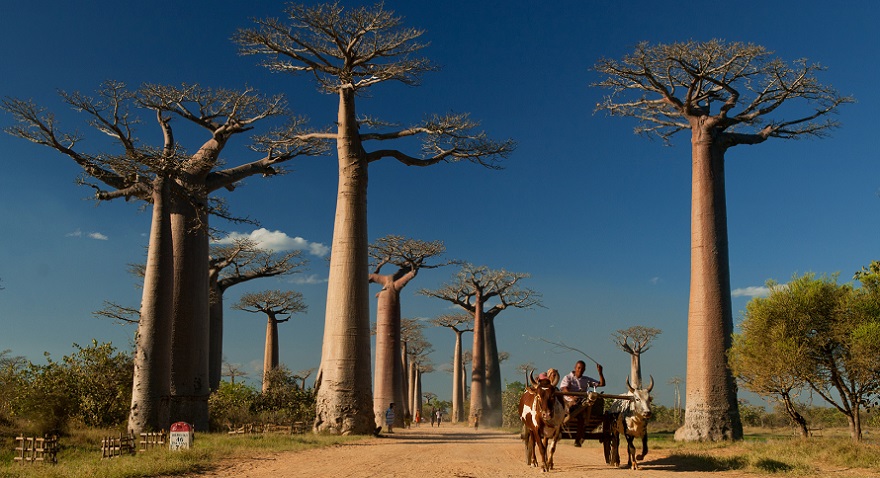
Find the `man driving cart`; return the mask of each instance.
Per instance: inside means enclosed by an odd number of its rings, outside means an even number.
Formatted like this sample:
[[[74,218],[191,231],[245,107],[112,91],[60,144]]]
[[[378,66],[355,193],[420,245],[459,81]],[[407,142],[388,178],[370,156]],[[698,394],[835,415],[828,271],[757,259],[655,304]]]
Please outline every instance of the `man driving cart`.
[[[574,370],[563,378],[560,384],[560,390],[564,392],[575,392],[584,393],[584,395],[564,395],[568,416],[567,421],[576,420],[575,447],[580,447],[584,437],[587,415],[586,411],[592,406],[598,396],[585,395],[592,388],[605,386],[605,381],[601,364],[596,364],[599,380],[584,375],[586,365],[584,361],[580,360],[576,362]]]

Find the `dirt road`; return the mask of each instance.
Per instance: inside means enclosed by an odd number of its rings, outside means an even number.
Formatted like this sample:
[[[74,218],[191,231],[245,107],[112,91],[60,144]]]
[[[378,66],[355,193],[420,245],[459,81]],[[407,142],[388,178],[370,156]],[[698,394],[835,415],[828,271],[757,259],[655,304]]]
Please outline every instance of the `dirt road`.
[[[609,477],[670,478],[736,478],[757,476],[737,471],[703,472],[688,470],[686,465],[671,459],[667,452],[651,450],[640,471],[613,469],[605,464],[600,444],[595,442],[585,443],[584,448],[575,448],[571,440],[560,441],[555,460],[555,469],[544,475],[539,468],[526,467],[523,446],[518,436],[494,430],[478,430],[445,424],[439,428],[423,425],[351,444],[302,452],[290,452],[220,463],[216,469],[198,476],[216,478],[264,478],[308,477],[312,478],[335,477],[358,478],[375,477],[440,478],[491,478],[536,476],[605,478]],[[822,470],[841,478],[865,477],[864,471],[845,470]]]

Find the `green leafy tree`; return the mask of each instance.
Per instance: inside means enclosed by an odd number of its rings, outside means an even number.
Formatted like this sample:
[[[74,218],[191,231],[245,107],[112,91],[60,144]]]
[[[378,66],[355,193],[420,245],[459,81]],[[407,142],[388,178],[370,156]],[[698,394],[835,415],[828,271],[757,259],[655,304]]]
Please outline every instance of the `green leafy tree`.
[[[211,418],[212,430],[232,429],[242,424],[253,421],[251,409],[259,392],[252,387],[242,382],[237,383],[221,381],[217,390],[213,392],[209,398],[209,411]]]
[[[612,94],[596,107],[616,116],[628,116],[640,120],[635,132],[661,138],[666,142],[679,131],[690,131],[692,171],[691,232],[691,280],[688,319],[688,352],[685,423],[676,433],[676,439],[692,441],[742,439],[735,381],[725,359],[733,331],[730,282],[725,185],[725,156],[730,148],[741,145],[755,145],[771,139],[789,139],[824,136],[838,124],[829,117],[840,105],[852,102],[852,98],[840,95],[831,87],[820,83],[816,75],[823,68],[804,59],[788,63],[758,45],[712,40],[707,42],[686,42],[653,45],[643,42],[621,60],[601,59],[594,68],[603,77],[596,85],[610,90]]]
[[[110,427],[125,423],[128,416],[131,399],[131,383],[133,375],[133,360],[131,354],[119,351],[110,343],[100,344],[94,339],[89,347],[84,347],[74,344],[76,352],[63,358],[68,385],[77,404],[75,417],[85,425],[93,427]]]
[[[863,283],[861,288],[837,284],[836,276],[817,278],[813,273],[797,277],[784,286],[770,282],[770,295],[766,298],[756,298],[749,303],[741,333],[735,337],[735,346],[731,353],[731,366],[739,372],[745,386],[760,394],[781,396],[786,409],[805,433],[806,423],[795,418],[798,413],[794,404],[786,403],[783,393],[805,385],[847,418],[851,439],[858,441],[862,438],[861,409],[876,406],[880,387],[880,364],[876,359],[880,351],[880,286],[880,267],[874,262],[870,267],[855,275]]]

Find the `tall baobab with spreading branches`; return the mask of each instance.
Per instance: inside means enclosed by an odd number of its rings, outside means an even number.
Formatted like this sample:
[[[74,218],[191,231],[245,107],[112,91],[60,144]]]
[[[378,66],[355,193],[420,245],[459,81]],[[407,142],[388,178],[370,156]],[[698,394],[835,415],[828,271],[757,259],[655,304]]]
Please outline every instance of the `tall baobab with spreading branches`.
[[[286,10],[287,22],[272,18],[256,20],[256,28],[239,30],[235,36],[243,54],[264,56],[264,65],[273,71],[312,74],[324,92],[338,97],[336,131],[314,136],[336,142],[338,157],[338,179],[337,204],[332,243],[321,367],[318,374],[315,430],[346,434],[368,434],[374,431],[373,401],[371,396],[368,283],[367,198],[368,168],[370,163],[389,158],[408,166],[430,166],[438,163],[467,161],[498,169],[497,161],[507,156],[515,147],[512,141],[494,141],[475,129],[479,126],[465,114],[436,115],[413,127],[383,132],[366,132],[367,128],[387,125],[356,113],[356,101],[373,86],[390,81],[416,86],[422,74],[436,68],[427,60],[416,56],[426,45],[418,41],[424,31],[403,26],[401,18],[382,6],[346,8],[338,3],[311,5],[289,4]],[[379,148],[367,151],[367,143],[419,137],[422,141],[421,156],[413,156],[397,149]]]
[[[474,333],[472,353],[471,394],[469,423],[473,423],[475,413],[482,411],[481,422],[488,426],[501,426],[502,416],[500,364],[494,324],[494,320],[500,312],[509,308],[522,308],[527,309],[541,305],[540,294],[530,289],[520,287],[518,282],[530,276],[524,273],[514,273],[503,270],[492,270],[484,266],[475,266],[471,264],[464,264],[460,270],[451,281],[434,290],[421,289],[418,293],[451,302],[474,316]],[[495,303],[487,309],[487,305],[491,302]]]
[[[690,130],[692,154],[691,273],[688,325],[686,404],[685,423],[676,433],[676,439],[688,441],[742,439],[742,429],[736,394],[736,384],[727,362],[733,328],[730,285],[724,164],[727,151],[734,146],[759,144],[771,139],[792,139],[824,136],[838,124],[828,117],[841,106],[854,100],[817,81],[816,74],[824,68],[803,59],[788,63],[774,56],[762,46],[713,40],[651,45],[643,42],[621,60],[601,59],[594,68],[603,78],[594,85],[610,89],[612,94],[596,107],[615,116],[631,116],[641,121],[635,132],[655,136],[667,142],[678,131]]]
[[[260,248],[256,242],[250,239],[234,239],[233,244],[212,246],[209,261],[210,334],[209,375],[211,390],[217,390],[220,381],[223,351],[223,296],[230,287],[255,279],[293,274],[303,268],[307,261],[301,257],[302,250],[280,253]]]
[[[375,367],[375,378],[373,386],[373,410],[377,420],[377,426],[381,426],[384,421],[384,413],[389,403],[404,403],[404,373],[400,359],[401,345],[401,336],[400,323],[401,317],[400,294],[404,287],[418,274],[419,270],[439,267],[449,263],[428,264],[428,261],[445,253],[445,247],[441,241],[428,242],[394,235],[390,235],[379,239],[375,243],[370,245],[369,253],[372,259],[373,269],[369,276],[369,282],[381,285],[382,289],[376,295],[378,300],[377,309]],[[401,428],[404,424],[404,413],[396,413],[394,426]],[[387,266],[394,267],[393,272],[389,274],[380,273]]]
[[[662,331],[659,329],[641,326],[633,326],[626,329],[621,329],[612,334],[615,345],[623,351],[629,354],[631,359],[630,383],[635,388],[641,388],[642,380],[641,367],[641,363],[640,359],[642,354],[650,349],[651,343]]]
[[[452,408],[452,415],[451,419],[452,423],[457,423],[465,420],[464,413],[463,367],[463,356],[462,337],[464,333],[473,331],[473,316],[467,312],[460,314],[447,314],[439,316],[431,321],[432,325],[450,328],[456,335],[452,366],[453,373]]]
[[[293,291],[270,290],[262,292],[244,294],[232,308],[253,313],[263,313],[267,316],[267,320],[264,355],[262,392],[267,392],[270,386],[269,373],[279,366],[278,324],[288,321],[292,314],[306,311],[307,307],[300,292]],[[279,316],[287,314],[286,318],[280,320]]]
[[[85,153],[80,147],[84,135],[62,131],[54,115],[32,102],[10,98],[4,99],[0,108],[13,115],[17,123],[5,131],[11,134],[54,149],[78,163],[84,173],[81,183],[96,189],[96,200],[139,199],[152,205],[151,228],[138,326],[131,411],[128,426],[133,433],[166,428],[171,421],[186,420],[200,429],[208,428],[208,254],[207,213],[223,214],[223,209],[213,209],[207,195],[220,188],[233,189],[238,182],[254,174],[271,175],[281,172],[277,165],[299,155],[320,153],[324,145],[299,139],[301,120],[291,119],[286,127],[270,134],[254,138],[253,149],[263,155],[260,159],[222,170],[215,169],[222,148],[235,136],[253,129],[256,122],[287,114],[283,97],[262,97],[249,88],[241,91],[205,88],[197,85],[167,86],[148,84],[131,91],[124,83],[108,81],[92,97],[79,93],[60,93],[63,101],[89,117],[89,124],[114,142],[119,152]],[[207,130],[210,138],[190,154],[175,138],[172,117]],[[133,114],[138,109],[153,114],[164,142],[158,147],[142,143],[136,135],[140,120]]]

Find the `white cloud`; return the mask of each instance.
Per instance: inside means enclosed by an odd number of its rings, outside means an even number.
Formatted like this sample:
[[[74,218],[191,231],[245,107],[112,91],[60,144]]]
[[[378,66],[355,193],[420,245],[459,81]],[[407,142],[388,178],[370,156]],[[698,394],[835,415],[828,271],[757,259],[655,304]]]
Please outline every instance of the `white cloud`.
[[[308,285],[326,283],[328,282],[328,278],[325,277],[323,278],[313,274],[306,276],[296,276],[290,279],[291,283],[299,285]]]
[[[299,237],[291,237],[280,231],[270,231],[264,228],[261,228],[248,233],[231,232],[226,238],[216,241],[217,244],[231,244],[235,239],[246,238],[255,241],[260,248],[276,251],[299,250],[304,250],[313,255],[321,257],[325,256],[330,252],[330,248],[322,243],[310,242],[303,238]]]
[[[653,285],[656,285],[662,280],[658,277],[653,277],[648,281]]]
[[[109,240],[108,236],[98,232],[90,232],[84,235],[86,237],[97,240]],[[84,236],[83,232],[79,229],[65,235],[67,237],[75,237],[79,238]]]
[[[765,286],[748,286],[750,287],[740,288],[735,289],[730,293],[734,297],[767,297],[771,291]]]

